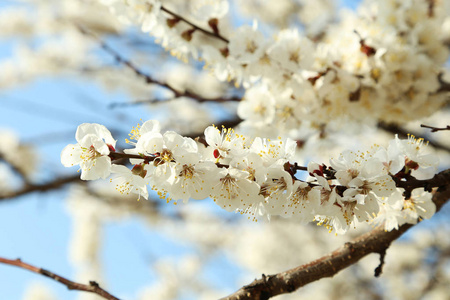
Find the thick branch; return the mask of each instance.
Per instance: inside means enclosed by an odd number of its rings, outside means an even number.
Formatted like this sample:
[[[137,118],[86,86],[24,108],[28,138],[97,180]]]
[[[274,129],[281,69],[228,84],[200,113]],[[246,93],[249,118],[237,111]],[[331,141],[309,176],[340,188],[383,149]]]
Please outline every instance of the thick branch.
[[[61,187],[69,183],[81,181],[81,180],[78,174],[73,176],[63,178],[59,178],[49,182],[42,184],[31,184],[25,185],[22,189],[15,191],[9,192],[4,194],[0,194],[0,200],[10,199],[34,192],[44,192],[56,189]]]
[[[98,295],[106,299],[113,300],[118,300],[120,299],[112,295],[103,289],[94,281],[90,281],[88,285],[78,283],[74,282],[54,273],[42,268],[39,268],[29,264],[22,262],[20,259],[12,260],[0,257],[0,263],[14,266],[28,270],[32,272],[37,273],[50,278],[66,286],[70,290],[76,290],[90,292]]]
[[[276,274],[267,276],[263,274],[262,278],[255,280],[251,283],[243,287],[233,294],[221,300],[268,299],[277,295],[292,292],[307,284],[326,277],[332,277],[340,271],[359,261],[362,258],[371,253],[376,253],[383,254],[394,240],[398,238],[405,232],[415,225],[407,224],[403,224],[399,229],[388,232],[384,231],[383,227],[378,227],[346,244],[327,255],[307,264]],[[445,189],[435,192],[433,198],[437,211],[450,199],[450,184],[447,184]]]
[[[425,191],[431,192],[433,188],[438,188],[443,189],[450,186],[450,169],[437,173],[433,178],[425,180],[419,180],[414,177],[409,175],[402,180],[402,179],[392,175],[392,178],[395,182],[397,187],[405,189],[403,196],[407,199],[409,199],[413,190],[417,188],[424,188]]]

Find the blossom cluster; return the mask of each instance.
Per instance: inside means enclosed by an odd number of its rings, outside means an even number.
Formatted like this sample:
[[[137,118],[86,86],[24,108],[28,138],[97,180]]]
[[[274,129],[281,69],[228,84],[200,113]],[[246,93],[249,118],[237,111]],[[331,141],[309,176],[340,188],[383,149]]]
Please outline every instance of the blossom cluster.
[[[292,137],[299,138],[298,128],[317,128],[331,120],[388,121],[402,122],[430,115],[445,104],[446,94],[442,89],[440,80],[445,72],[444,65],[449,56],[448,43],[450,35],[450,6],[444,1],[406,0],[362,1],[357,12],[345,12],[338,18],[330,17],[330,1],[303,1],[261,5],[260,1],[249,1],[241,6],[251,6],[255,16],[265,10],[273,16],[275,6],[283,12],[276,16],[296,11],[295,7],[309,8],[304,15],[317,16],[317,6],[329,7],[320,22],[314,17],[314,24],[320,23],[320,36],[305,33],[296,28],[279,30],[275,28],[260,30],[257,23],[231,28],[228,0],[213,1],[193,0],[181,6],[177,1],[140,0],[122,1],[117,0],[87,1],[53,1],[47,6],[48,1],[41,0],[32,2],[41,9],[8,8],[1,14],[0,27],[5,28],[0,34],[0,38],[20,37],[29,41],[14,51],[15,59],[1,60],[0,88],[7,88],[44,76],[60,74],[91,76],[109,86],[124,88],[135,98],[145,98],[152,89],[143,80],[138,80],[132,71],[99,65],[95,60],[98,55],[91,50],[98,45],[91,36],[80,33],[79,28],[98,35],[103,41],[109,33],[123,34],[128,26],[139,26],[144,33],[148,33],[167,50],[184,61],[190,58],[203,60],[206,67],[222,81],[231,80],[245,87],[245,94],[238,107],[238,114],[244,121],[241,126],[259,133],[275,127],[283,134],[289,132]],[[58,8],[58,14],[54,14],[50,7]],[[300,16],[303,23],[308,24],[308,20]],[[288,28],[288,22],[279,27]],[[209,31],[209,36],[199,29]],[[30,11],[38,12],[35,16]]]
[[[0,27],[4,30],[0,31],[0,40],[9,40],[15,38],[17,42],[12,49],[11,56],[6,59],[2,57],[0,61],[0,88],[5,89],[35,80],[40,77],[60,75],[76,75],[80,73],[80,69],[98,69],[99,65],[90,53],[96,45],[91,38],[85,36],[79,31],[77,26],[89,29],[98,34],[120,33],[124,28],[115,17],[104,10],[104,6],[94,1],[52,0],[27,1],[29,8],[22,5],[1,7],[0,16]],[[90,75],[83,71],[83,76]]]
[[[115,141],[105,126],[97,124],[81,124],[76,133],[77,144],[66,145],[61,154],[61,163],[66,166],[80,165],[82,179],[93,180],[107,177],[113,173],[111,181],[122,194],[134,193],[148,199],[148,186],[168,201],[186,201],[190,199],[199,200],[210,197],[223,209],[247,214],[249,219],[256,220],[261,217],[279,216],[296,218],[305,222],[313,221],[339,233],[343,233],[359,222],[385,222],[386,231],[395,228],[400,224],[416,222],[419,218],[429,218],[435,211],[430,192],[415,190],[409,200],[402,197],[403,190],[397,187],[394,177],[401,178],[412,176],[418,179],[430,179],[435,173],[438,161],[434,154],[429,153],[422,139],[418,140],[411,136],[404,141],[395,136],[387,148],[377,145],[363,151],[344,151],[338,158],[330,160],[330,166],[311,162],[304,168],[292,162],[298,144],[289,138],[272,140],[258,137],[252,140],[245,136],[237,134],[232,129],[209,127],[204,130],[204,140],[184,137],[172,131],[161,132],[159,121],[149,120],[134,128],[127,143],[134,147],[121,153],[115,151]],[[113,163],[117,158],[128,158],[133,168]],[[306,180],[297,179],[299,170],[308,172],[309,176]]]
[[[287,130],[298,128],[303,123],[321,124],[337,118],[365,119],[369,117],[376,120],[402,122],[430,115],[444,105],[446,97],[440,90],[439,74],[450,53],[445,40],[449,8],[441,1],[430,3],[421,0],[395,1],[364,1],[357,14],[348,12],[342,15],[342,21],[330,27],[323,36],[314,41],[295,29],[283,29],[268,39],[259,29],[255,22],[253,26],[245,25],[231,31],[224,25],[228,10],[227,1],[194,1],[197,5],[185,14],[198,22],[199,26],[215,32],[229,31],[229,39],[224,41],[220,35],[215,42],[204,39],[198,29],[167,13],[167,9],[158,1],[135,0],[131,1],[105,0],[103,1],[121,21],[141,27],[142,31],[150,33],[167,49],[185,61],[189,58],[202,59],[220,81],[233,80],[246,88],[244,99],[239,105],[239,116],[245,120],[244,125],[252,127],[266,128],[274,124],[279,128]],[[198,19],[198,12],[202,12],[202,17]],[[215,20],[212,27],[210,20]]]

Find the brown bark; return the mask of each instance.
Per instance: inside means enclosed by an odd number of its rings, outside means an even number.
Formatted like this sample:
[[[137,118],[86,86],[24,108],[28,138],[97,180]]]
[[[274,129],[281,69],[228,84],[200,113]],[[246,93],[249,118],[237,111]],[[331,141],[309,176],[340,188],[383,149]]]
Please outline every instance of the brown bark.
[[[29,264],[23,262],[19,259],[12,260],[0,257],[0,263],[1,263],[25,269],[35,273],[40,274],[47,277],[52,279],[66,286],[70,290],[75,290],[89,292],[96,294],[106,299],[111,300],[120,300],[103,289],[94,281],[90,281],[88,285],[74,282],[52,272],[42,268],[39,268]]]

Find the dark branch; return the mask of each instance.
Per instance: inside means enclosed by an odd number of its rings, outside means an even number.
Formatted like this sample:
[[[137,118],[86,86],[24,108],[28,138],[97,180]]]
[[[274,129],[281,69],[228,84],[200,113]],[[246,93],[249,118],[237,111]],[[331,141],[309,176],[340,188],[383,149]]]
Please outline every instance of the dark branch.
[[[446,187],[450,187],[450,169],[437,173],[433,178],[425,180],[419,180],[414,177],[409,175],[403,178],[406,180],[403,180],[393,175],[392,178],[395,182],[397,187],[405,189],[403,196],[407,199],[409,199],[413,190],[417,188],[424,188],[425,191],[431,192],[433,188],[437,188],[442,189]]]
[[[158,157],[156,156],[150,156],[142,155],[130,154],[119,152],[110,152],[108,156],[114,161],[114,160],[125,159],[123,158],[130,159],[141,159],[146,163],[148,163],[155,160]]]
[[[45,269],[36,267],[32,265],[22,262],[20,259],[12,260],[0,257],[0,263],[18,267],[45,276],[54,280],[66,286],[70,290],[75,290],[88,292],[96,294],[106,299],[111,300],[118,300],[120,299],[112,295],[100,287],[98,283],[94,281],[90,281],[88,285],[78,283],[74,282],[52,272]]]
[[[8,192],[4,194],[0,194],[0,200],[10,199],[24,195],[29,193],[38,192],[45,192],[51,190],[57,189],[67,184],[75,182],[81,182],[79,175],[75,175],[70,177],[61,178],[42,184],[30,184],[26,185],[21,189],[16,191]]]
[[[432,129],[431,132],[435,132],[440,131],[450,130],[450,125],[447,125],[447,126],[443,128],[439,128],[435,127],[422,124],[421,123],[420,127],[425,128]]]
[[[383,253],[387,250],[391,243],[397,239],[405,232],[415,225],[404,224],[397,230],[386,232],[382,227],[378,227],[346,244],[329,254],[309,263],[277,274],[265,276],[265,275],[240,289],[233,294],[221,299],[223,300],[268,299],[277,295],[292,292],[305,285],[323,278],[332,277],[340,271],[359,261],[362,258],[371,253]],[[445,190],[436,191],[433,198],[437,211],[450,199],[450,185],[447,185]]]
[[[375,277],[379,277],[381,275],[383,266],[384,266],[385,261],[386,251],[388,249],[384,249],[383,251],[379,253],[380,257],[380,262],[376,269],[375,268],[374,275]]]
[[[156,79],[145,73],[129,60],[128,60],[121,56],[118,52],[113,49],[107,44],[95,35],[87,30],[80,26],[77,26],[80,32],[93,38],[97,40],[101,48],[111,55],[117,63],[124,65],[130,69],[139,77],[143,78],[147,84],[154,84],[164,88],[170,91],[174,94],[174,99],[182,97],[186,97],[191,98],[199,102],[219,102],[238,101],[242,100],[238,97],[224,98],[219,97],[215,98],[206,98],[193,92],[189,91],[181,92],[176,89],[167,83]],[[155,100],[148,100],[148,104]],[[117,104],[112,104],[112,107],[117,106]],[[140,101],[136,103],[144,103],[144,101]]]
[[[237,102],[241,101],[241,97],[234,97],[226,98],[222,97],[212,98],[205,98],[199,95],[192,93],[188,91],[183,92],[184,97],[188,97],[200,103],[209,102],[221,103],[230,102]],[[157,99],[139,100],[132,102],[114,103],[110,104],[111,109],[112,108],[128,106],[132,106],[146,104],[152,104],[163,103],[177,99],[179,97],[174,97],[176,98],[161,99]]]
[[[100,47],[110,54],[117,62],[126,66],[132,70],[137,76],[142,78],[149,84],[155,84],[163,87],[171,91],[179,98],[180,94],[175,88],[164,82],[157,80],[146,74],[137,67],[130,61],[122,57],[119,53],[114,50],[107,44],[95,35],[87,30],[80,26],[77,26],[80,32],[93,38],[97,40],[100,45]]]
[[[438,76],[438,80],[440,84],[440,88],[438,89],[437,93],[444,92],[450,92],[450,83],[445,81],[443,78],[444,74],[445,73],[440,73]]]

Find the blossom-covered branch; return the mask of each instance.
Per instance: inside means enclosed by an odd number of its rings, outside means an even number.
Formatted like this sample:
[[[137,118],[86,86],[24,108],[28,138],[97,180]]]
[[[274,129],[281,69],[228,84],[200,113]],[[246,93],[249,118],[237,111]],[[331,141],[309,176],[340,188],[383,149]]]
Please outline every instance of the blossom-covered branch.
[[[119,300],[119,299],[100,287],[98,283],[94,281],[90,281],[88,285],[74,282],[63,277],[59,275],[45,269],[36,267],[27,263],[25,263],[19,259],[12,260],[0,257],[0,263],[13,266],[19,267],[44,276],[52,279],[66,286],[70,290],[75,290],[93,293],[105,299],[112,300]]]
[[[115,1],[103,1],[122,22],[140,26],[143,32],[148,32],[172,54],[185,61],[191,58],[204,60],[206,66],[221,81],[233,80],[237,85],[243,84],[246,91],[238,110],[239,116],[252,126],[264,130],[275,125],[286,131],[299,129],[305,123],[327,123],[342,117],[360,121],[370,119],[388,122],[403,122],[427,116],[441,108],[446,102],[446,93],[441,86],[442,64],[448,59],[449,51],[440,36],[445,30],[446,13],[442,3],[436,3],[430,15],[427,3],[421,0],[412,0],[407,6],[400,3],[394,5],[388,0],[375,2],[364,1],[358,13],[331,27],[321,41],[313,41],[295,29],[283,29],[273,38],[268,38],[255,26],[244,25],[232,31],[226,48],[197,38],[193,33],[199,29],[185,18],[168,10],[157,0],[147,1],[145,5]],[[205,4],[192,13],[207,25],[212,18],[219,20],[228,14],[228,5],[221,5],[227,1],[218,1],[213,4]],[[167,19],[164,13],[170,13],[175,19]],[[400,83],[393,89],[392,80],[396,80]],[[214,30],[209,35],[219,34]],[[422,41],[419,48],[416,41]]]
[[[393,139],[387,148],[377,145],[362,151],[343,151],[337,159],[330,159],[330,166],[311,162],[305,168],[292,161],[298,144],[290,139],[280,139],[275,140],[256,138],[252,140],[245,136],[237,134],[231,129],[211,127],[206,128],[203,141],[181,136],[171,130],[161,134],[161,127],[158,121],[150,120],[133,128],[126,142],[135,147],[120,153],[115,151],[115,141],[106,127],[98,124],[81,124],[77,130],[76,135],[77,144],[68,145],[61,153],[61,162],[66,166],[81,165],[81,179],[94,180],[107,177],[112,173],[117,190],[124,194],[134,193],[148,199],[148,185],[168,202],[193,199],[200,200],[209,197],[223,209],[247,214],[249,219],[256,221],[262,217],[280,216],[296,218],[306,223],[314,221],[337,233],[344,233],[359,222],[385,223],[385,230],[391,230],[405,223],[416,223],[418,218],[430,218],[435,211],[430,192],[433,187],[440,187],[446,184],[446,177],[435,176],[437,160],[434,154],[429,153],[423,140],[410,136],[407,140]],[[131,170],[123,165],[117,165],[112,162],[120,158],[127,158],[133,166]],[[310,178],[306,180],[298,180],[295,174],[299,171],[308,171]]]
[[[372,253],[376,253],[384,255],[392,242],[399,238],[400,236],[414,225],[408,224],[403,224],[398,230],[386,231],[380,226],[369,232],[347,243],[333,252],[307,264],[273,275],[262,275],[262,279],[257,279],[230,295],[220,300],[257,300],[268,299],[281,294],[290,293],[305,285],[320,279],[333,276],[342,270],[357,262],[362,258]],[[446,189],[434,193],[433,200],[438,211],[450,198],[450,178],[449,174],[450,170],[446,171],[447,182]]]

